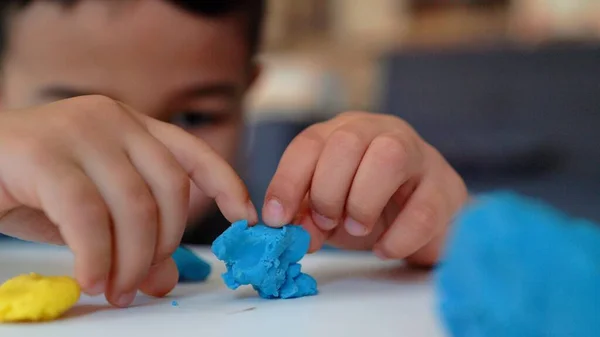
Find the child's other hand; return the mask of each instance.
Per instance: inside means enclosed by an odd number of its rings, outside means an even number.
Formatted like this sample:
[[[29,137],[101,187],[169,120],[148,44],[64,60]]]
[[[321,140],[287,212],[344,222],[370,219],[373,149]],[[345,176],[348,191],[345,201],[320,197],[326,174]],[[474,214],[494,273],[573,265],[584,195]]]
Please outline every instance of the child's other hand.
[[[0,232],[27,240],[68,245],[75,255],[75,276],[84,290],[91,295],[103,293],[113,305],[128,306],[139,289],[151,295],[160,296],[169,292],[177,284],[177,270],[171,256],[180,243],[187,221],[190,180],[209,196],[214,198],[225,216],[231,221],[257,218],[255,209],[249,206],[248,194],[241,180],[230,166],[204,143],[175,126],[154,120],[108,98],[100,96],[85,96],[62,101],[36,108],[0,113]]]
[[[294,139],[285,152],[273,179],[268,189],[263,210],[263,219],[269,226],[278,226],[291,222],[300,223],[312,234],[311,251],[319,249],[325,242],[342,248],[353,249],[372,249],[379,257],[397,259],[406,258],[411,263],[429,265],[436,262],[446,229],[452,218],[467,199],[467,191],[463,180],[438,152],[421,138],[406,122],[393,116],[357,112],[343,114],[331,120],[311,126]]]

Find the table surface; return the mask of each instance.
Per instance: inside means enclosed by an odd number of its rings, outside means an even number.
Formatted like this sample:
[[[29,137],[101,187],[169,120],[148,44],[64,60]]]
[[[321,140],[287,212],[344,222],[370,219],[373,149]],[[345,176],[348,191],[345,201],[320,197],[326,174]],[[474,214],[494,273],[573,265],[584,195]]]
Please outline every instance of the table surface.
[[[79,303],[62,319],[50,323],[34,324],[0,325],[0,337],[45,337],[53,335],[64,337],[128,336],[133,334],[148,337],[174,335],[179,336],[237,337],[242,336],[280,337],[309,336],[364,336],[371,334],[381,337],[392,336],[431,337],[444,336],[435,310],[434,295],[429,273],[408,269],[397,263],[379,261],[369,254],[341,252],[322,252],[308,256],[302,261],[303,270],[313,275],[318,281],[320,293],[316,296],[287,300],[261,300],[251,288],[246,287],[233,291],[226,288],[219,277],[225,267],[206,249],[199,248],[193,250],[213,264],[213,272],[206,283],[180,285],[166,298],[158,299],[139,295],[131,308],[119,309],[110,307],[103,297],[82,297]],[[72,255],[64,248],[16,242],[1,242],[0,247],[0,282],[22,273],[35,272],[48,275],[72,275]]]

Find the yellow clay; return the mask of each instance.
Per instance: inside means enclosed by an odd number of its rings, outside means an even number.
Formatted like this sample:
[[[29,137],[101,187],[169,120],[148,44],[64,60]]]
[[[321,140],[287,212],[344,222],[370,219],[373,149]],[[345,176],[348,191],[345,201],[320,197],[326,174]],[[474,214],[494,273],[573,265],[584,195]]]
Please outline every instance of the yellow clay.
[[[49,276],[47,277],[32,273],[31,274],[18,276],[7,281],[0,286],[0,322],[10,322],[47,321],[57,319],[78,302],[82,290],[73,278],[65,276]]]

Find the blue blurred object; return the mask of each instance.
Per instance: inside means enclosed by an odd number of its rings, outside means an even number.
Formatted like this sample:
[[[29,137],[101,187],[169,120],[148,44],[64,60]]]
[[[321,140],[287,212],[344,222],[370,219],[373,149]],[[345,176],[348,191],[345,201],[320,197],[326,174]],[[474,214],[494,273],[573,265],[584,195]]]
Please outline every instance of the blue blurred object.
[[[180,246],[172,256],[177,266],[179,273],[179,283],[194,282],[201,282],[207,279],[211,272],[211,265],[198,256],[186,247]]]
[[[213,243],[212,250],[218,259],[226,263],[227,272],[222,275],[225,284],[231,289],[236,289],[243,285],[252,285],[262,298],[272,299],[277,298],[293,298],[313,295],[317,294],[317,281],[309,275],[301,272],[301,266],[298,262],[302,259],[308,250],[310,241],[310,234],[300,226],[294,225],[287,225],[280,228],[272,228],[262,224],[249,227],[247,221],[237,221]]]
[[[541,202],[508,192],[496,192],[481,197],[461,213],[450,237],[445,255],[436,271],[435,280],[440,312],[450,334],[455,337],[562,336],[597,336],[600,329],[600,226],[589,221],[573,218]]]

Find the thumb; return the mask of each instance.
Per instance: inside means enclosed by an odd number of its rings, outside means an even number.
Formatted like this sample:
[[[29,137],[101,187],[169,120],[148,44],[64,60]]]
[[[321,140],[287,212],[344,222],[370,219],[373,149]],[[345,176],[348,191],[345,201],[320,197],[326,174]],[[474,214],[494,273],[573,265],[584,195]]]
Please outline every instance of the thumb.
[[[58,228],[47,218],[43,212],[29,208],[24,207],[18,207],[0,214],[0,233],[23,240],[53,244],[64,245],[64,242]]]

